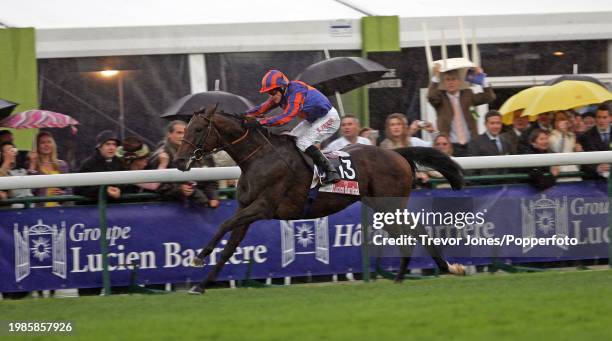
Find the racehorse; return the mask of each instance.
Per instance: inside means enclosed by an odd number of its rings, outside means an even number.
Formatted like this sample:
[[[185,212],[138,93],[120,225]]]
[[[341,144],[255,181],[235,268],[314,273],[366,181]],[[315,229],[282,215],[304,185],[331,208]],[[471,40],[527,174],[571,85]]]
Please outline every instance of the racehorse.
[[[413,184],[414,162],[433,168],[442,174],[449,182],[454,190],[463,187],[463,177],[461,168],[447,156],[433,148],[415,147],[387,150],[378,147],[358,144],[342,149],[351,156],[356,172],[360,196],[320,192],[305,214],[313,171],[309,169],[291,137],[286,135],[275,135],[262,128],[247,129],[243,127],[244,117],[238,114],[216,113],[216,108],[195,112],[188,125],[176,159],[177,168],[183,171],[189,170],[192,162],[217,151],[224,150],[233,158],[241,169],[241,176],[238,182],[237,194],[238,208],[234,215],[222,223],[212,238],[194,259],[193,265],[202,266],[206,257],[210,255],[226,233],[231,232],[230,237],[221,254],[220,259],[204,280],[189,291],[195,294],[204,293],[206,284],[213,281],[246,235],[249,225],[255,221],[267,219],[292,220],[324,217],[339,211],[359,200],[369,197],[392,197],[403,198],[400,206],[406,207]],[[443,259],[440,248],[430,245],[425,247],[441,271],[461,275],[466,274],[461,264],[450,264]],[[402,281],[410,259],[408,254],[404,254],[395,280]],[[413,231],[425,235],[424,227]]]

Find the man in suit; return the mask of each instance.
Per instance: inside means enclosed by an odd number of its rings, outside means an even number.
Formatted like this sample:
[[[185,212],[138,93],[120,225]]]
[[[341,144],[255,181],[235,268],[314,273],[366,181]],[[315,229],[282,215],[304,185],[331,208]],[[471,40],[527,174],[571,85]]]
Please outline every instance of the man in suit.
[[[579,141],[582,146],[584,151],[606,151],[610,150],[610,144],[611,140],[610,133],[611,132],[610,125],[611,119],[609,109],[605,104],[602,104],[597,111],[595,119],[595,126],[594,126],[579,137]],[[608,178],[610,171],[610,164],[599,164],[597,165],[583,165],[582,170],[586,173],[584,179],[597,179]]]
[[[468,146],[468,156],[484,156],[505,155],[510,154],[512,148],[509,142],[500,135],[502,128],[502,116],[498,111],[492,110],[485,115],[485,122],[486,132],[478,136],[471,141]],[[502,174],[508,171],[501,169],[493,169],[491,170],[483,170],[479,172],[480,175],[497,174]]]
[[[513,113],[513,118],[512,125],[509,130],[501,134],[501,137],[506,140],[507,140],[510,145],[511,149],[508,154],[517,154],[517,149],[519,142],[529,125],[529,118],[525,116],[521,116],[524,110],[518,110]]]
[[[467,156],[467,146],[471,139],[475,138],[478,134],[476,121],[471,112],[469,107],[490,103],[495,99],[495,95],[491,87],[483,77],[482,82],[484,89],[483,93],[474,94],[471,89],[460,89],[463,80],[460,78],[457,70],[453,70],[443,73],[442,78],[446,90],[439,89],[440,75],[440,65],[436,63],[433,69],[433,75],[428,92],[428,102],[436,109],[437,115],[437,127],[440,132],[449,136],[453,145],[454,156]],[[476,75],[484,74],[480,68],[475,68]]]

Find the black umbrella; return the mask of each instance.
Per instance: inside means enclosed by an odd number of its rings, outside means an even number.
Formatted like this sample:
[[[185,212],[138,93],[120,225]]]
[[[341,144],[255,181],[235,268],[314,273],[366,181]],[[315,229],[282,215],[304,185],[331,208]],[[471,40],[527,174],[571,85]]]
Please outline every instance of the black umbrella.
[[[202,108],[207,108],[218,104],[217,111],[219,112],[232,113],[243,113],[253,107],[252,103],[244,97],[234,94],[222,91],[208,91],[185,96],[178,100],[167,109],[160,117],[172,119],[179,118],[176,116],[192,116],[194,112]]]
[[[607,86],[599,80],[595,78],[590,76],[582,75],[571,74],[569,75],[563,75],[559,77],[550,80],[544,83],[544,85],[553,85],[565,80],[581,81],[585,81],[597,84],[601,86],[607,90]]]
[[[381,79],[383,74],[390,70],[377,63],[367,59],[359,57],[335,57],[311,65],[304,70],[298,77],[298,79],[316,88],[324,94],[328,96],[333,95],[335,92],[344,93],[370,83],[375,82]]]
[[[9,116],[18,104],[7,100],[1,99],[0,100],[0,120]]]

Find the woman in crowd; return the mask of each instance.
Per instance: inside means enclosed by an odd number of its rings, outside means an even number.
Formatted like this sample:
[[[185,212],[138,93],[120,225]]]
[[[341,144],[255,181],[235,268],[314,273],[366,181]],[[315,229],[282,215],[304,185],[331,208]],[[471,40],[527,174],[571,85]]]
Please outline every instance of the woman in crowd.
[[[453,149],[451,141],[450,143],[450,138],[446,135],[444,134],[440,134],[434,139],[433,144],[433,148],[434,148],[440,151],[448,156],[452,156],[453,154]]]
[[[57,152],[57,147],[52,134],[46,131],[42,131],[37,134],[34,149],[28,155],[29,162],[28,165],[28,174],[33,175],[48,175],[69,173],[69,166],[65,161],[58,159]],[[68,194],[72,194],[71,189],[67,188],[64,189],[55,187],[49,188],[41,188],[32,190],[35,196],[55,196]],[[39,205],[42,207],[53,207],[61,205],[57,202],[47,202]]]
[[[529,174],[529,183],[536,188],[540,190],[543,190],[552,186],[555,184],[555,178],[559,172],[559,166],[544,167],[536,167],[524,169],[522,172]],[[523,154],[542,154],[549,153],[550,144],[549,139],[549,134],[547,131],[540,129],[535,129],[530,134],[528,140],[529,144]],[[550,172],[550,174],[546,173]]]
[[[420,121],[416,120],[409,127],[408,121],[405,115],[399,113],[395,113],[387,116],[385,123],[385,134],[386,138],[381,142],[380,147],[387,149],[392,149],[413,146],[422,146],[431,147],[431,144],[411,135],[421,128]],[[433,128],[430,123],[425,129],[433,131]]]
[[[453,150],[452,144],[448,135],[444,134],[440,134],[436,136],[433,142],[433,148],[443,153],[448,156],[452,156]],[[432,170],[431,171],[427,171],[427,175],[431,178],[438,178],[442,179],[445,177],[440,173],[436,171]],[[450,188],[450,185],[447,183],[443,183],[436,186],[436,188]]]
[[[380,147],[386,149],[393,149],[412,146],[432,146],[428,143],[420,139],[412,137],[410,131],[411,127],[408,126],[408,121],[405,115],[399,113],[395,113],[388,116],[385,123],[385,134],[386,138],[381,142]],[[423,172],[417,171],[416,173],[417,181],[423,184],[427,183],[429,179],[427,172]],[[414,127],[418,130],[418,120]]]
[[[571,130],[571,126],[568,115],[564,112],[560,111],[555,113],[554,118],[554,128],[550,134],[549,141],[549,148],[551,152],[558,153],[562,153],[579,152],[583,150],[580,144],[576,142],[576,135]],[[564,165],[559,167],[559,172],[576,172],[580,170],[577,165]],[[579,180],[582,178],[566,178],[562,181],[572,181]]]

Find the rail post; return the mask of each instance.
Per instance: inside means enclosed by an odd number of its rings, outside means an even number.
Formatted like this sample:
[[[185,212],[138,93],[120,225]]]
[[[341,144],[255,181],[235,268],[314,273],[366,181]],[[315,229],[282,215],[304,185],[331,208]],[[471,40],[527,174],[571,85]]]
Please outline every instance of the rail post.
[[[369,220],[368,209],[367,205],[361,203],[361,243],[362,265],[362,278],[364,282],[370,282],[370,261],[368,241],[369,241]]]
[[[107,296],[111,294],[110,276],[109,272],[108,255],[107,227],[107,216],[106,212],[107,204],[107,196],[106,192],[107,186],[103,185],[99,189],[98,200],[99,222],[101,232],[100,245],[102,259],[103,271],[102,269],[103,291],[104,289],[103,295]]]

